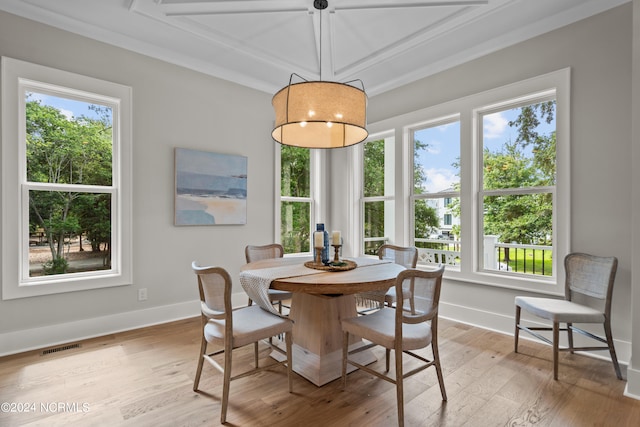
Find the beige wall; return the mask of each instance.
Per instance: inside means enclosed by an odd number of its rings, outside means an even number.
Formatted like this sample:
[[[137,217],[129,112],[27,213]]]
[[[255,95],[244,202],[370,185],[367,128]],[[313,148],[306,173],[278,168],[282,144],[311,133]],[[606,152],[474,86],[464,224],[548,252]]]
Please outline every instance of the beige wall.
[[[250,242],[260,243],[273,240],[273,146],[268,133],[272,124],[270,94],[261,93],[0,12],[0,54],[133,86],[134,108],[134,282],[132,286],[0,302],[0,354],[9,347],[21,348],[49,344],[41,341],[48,336],[71,339],[166,320],[197,312],[196,292],[189,265],[192,260],[225,266],[235,278],[243,260],[243,246]],[[620,261],[614,297],[613,329],[622,363],[628,362],[631,346],[631,225],[631,113],[632,5],[627,4],[610,11],[481,58],[371,99],[368,106],[370,123],[566,67],[572,68],[572,170],[572,250],[616,255]],[[248,225],[181,228],[173,226],[173,148],[177,146],[249,156]],[[515,291],[447,281],[442,296],[444,315],[511,333]],[[339,175],[344,168],[333,167],[332,182],[349,183],[349,177]],[[337,224],[347,223],[338,210],[332,210],[329,220]],[[137,288],[148,288],[149,301],[137,302]],[[332,205],[345,205],[345,194],[333,193]]]

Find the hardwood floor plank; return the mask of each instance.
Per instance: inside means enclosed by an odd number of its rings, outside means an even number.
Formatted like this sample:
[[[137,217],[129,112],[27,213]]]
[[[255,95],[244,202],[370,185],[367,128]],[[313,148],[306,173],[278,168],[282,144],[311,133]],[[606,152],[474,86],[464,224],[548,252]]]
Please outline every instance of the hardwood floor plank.
[[[190,426],[219,424],[222,377],[216,370],[205,364],[198,394],[192,390],[200,339],[200,318],[195,318],[82,341],[80,347],[43,355],[41,350],[0,358],[0,401],[35,405],[31,411],[0,412],[0,426],[143,426]],[[519,354],[513,353],[513,337],[442,319],[439,326],[440,351],[449,402],[443,403],[434,369],[429,369],[405,380],[405,422],[407,426],[548,426],[579,427],[589,425],[640,426],[640,402],[623,396],[625,382],[616,379],[611,363],[582,355],[563,353],[560,360],[560,380],[552,380],[551,348],[533,341],[521,340]],[[285,369],[277,367],[231,383],[228,426],[384,426],[397,425],[395,386],[360,370],[349,374],[346,391],[342,391],[339,379],[319,388],[294,373],[294,393],[288,394]],[[249,369],[253,362],[252,346],[234,351],[234,373]],[[375,369],[384,370],[384,350],[376,349]],[[260,346],[261,364],[272,363],[267,346]],[[431,359],[431,350],[420,353]]]

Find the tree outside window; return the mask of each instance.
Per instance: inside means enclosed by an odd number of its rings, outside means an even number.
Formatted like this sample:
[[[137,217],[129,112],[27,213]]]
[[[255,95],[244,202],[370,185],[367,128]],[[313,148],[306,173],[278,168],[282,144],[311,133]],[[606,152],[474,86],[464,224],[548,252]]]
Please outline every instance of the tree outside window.
[[[285,253],[304,253],[310,251],[311,216],[312,209],[311,186],[311,158],[309,149],[289,146],[281,145],[281,171],[280,187],[281,240]]]
[[[112,186],[113,111],[111,107],[103,105],[35,92],[26,92],[25,106],[26,144],[26,174],[29,202],[29,277],[111,269],[111,192],[103,190]]]

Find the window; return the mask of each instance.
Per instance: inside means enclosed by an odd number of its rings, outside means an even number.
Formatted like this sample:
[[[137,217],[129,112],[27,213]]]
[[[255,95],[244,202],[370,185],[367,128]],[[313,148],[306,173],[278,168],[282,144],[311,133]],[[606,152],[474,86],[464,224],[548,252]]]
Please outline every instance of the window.
[[[460,213],[456,214],[456,228],[453,227],[452,212],[459,212],[460,170],[460,122],[457,116],[442,118],[413,130],[413,158],[414,170],[413,197],[414,244],[419,250],[418,264],[443,264],[453,266],[460,265],[460,243],[458,237],[460,233],[459,221]],[[445,236],[455,237],[454,241],[442,241]]]
[[[362,199],[363,225],[362,234],[363,238],[361,252],[368,255],[376,255],[379,247],[383,244],[393,240],[395,219],[394,211],[395,207],[394,196],[395,188],[394,171],[395,164],[394,145],[394,138],[390,137],[364,142],[363,165],[363,190]]]
[[[16,208],[3,210],[3,299],[7,299],[127,284],[131,284],[130,215],[130,88],[7,58],[2,58],[3,134],[2,158],[5,181],[2,193],[3,205]]]
[[[570,164],[569,147],[570,69],[565,69],[368,125],[370,132],[392,132],[397,136],[402,135],[402,157],[395,159],[395,168],[402,171],[404,196],[394,198],[396,230],[405,230],[401,240],[412,242],[419,250],[418,266],[425,269],[438,264],[446,264],[445,277],[473,283],[522,289],[552,294],[562,294],[563,258],[569,252],[570,232]]]
[[[315,227],[316,219],[324,217],[318,210],[320,180],[319,173],[322,156],[319,150],[276,144],[276,188],[280,189],[276,203],[276,235],[283,247],[285,254],[311,253],[311,236]]]
[[[554,198],[556,178],[556,111],[555,90],[529,98],[525,105],[513,104],[477,111],[483,131],[478,134],[482,147],[482,172],[479,199],[483,236],[482,242],[483,268],[487,270],[501,270],[516,273],[552,276]]]

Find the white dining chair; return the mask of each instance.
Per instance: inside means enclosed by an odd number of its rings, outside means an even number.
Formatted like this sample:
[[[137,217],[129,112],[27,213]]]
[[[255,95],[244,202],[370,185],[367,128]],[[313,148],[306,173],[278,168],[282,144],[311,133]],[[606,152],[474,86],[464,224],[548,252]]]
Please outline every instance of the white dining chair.
[[[247,263],[253,262],[265,259],[282,258],[284,254],[284,249],[282,245],[277,243],[261,245],[247,245],[245,248],[245,258]],[[292,293],[290,292],[272,289],[268,289],[268,295],[269,299],[273,304],[277,304],[279,313],[283,314],[283,301],[287,301],[292,299]],[[248,305],[252,305],[253,301],[249,297]]]
[[[413,283],[413,306],[397,302],[394,307],[384,306],[379,310],[371,314],[342,320],[343,340],[342,379],[342,389],[346,389],[347,365],[350,364],[366,372],[396,385],[398,420],[399,427],[404,425],[404,401],[403,380],[431,366],[435,367],[443,402],[447,400],[442,370],[439,356],[437,335],[439,299],[444,266],[440,266],[436,271],[426,271],[410,269],[399,272],[395,282],[396,295],[401,295],[403,290],[409,283]],[[389,372],[389,357],[392,349],[395,357],[395,377],[390,376],[359,363],[348,357],[375,346],[383,346],[386,350],[386,371]],[[349,351],[350,335],[361,337],[371,343]],[[414,367],[408,372],[404,372],[403,358],[405,354],[418,360],[419,365]],[[429,360],[413,351],[431,346],[433,358]]]
[[[576,351],[608,350],[618,379],[623,379],[616,355],[611,329],[611,306],[613,290],[618,261],[616,257],[603,257],[580,253],[572,253],[565,257],[565,299],[516,296],[515,301],[515,352],[518,352],[519,331],[522,330],[551,345],[553,353],[553,379],[558,380],[558,358],[560,350],[572,353]],[[523,309],[527,312],[538,317],[552,322],[552,326],[525,326],[521,321],[521,313]],[[573,331],[607,345],[605,346],[574,346]],[[603,324],[605,339],[573,325],[576,323],[585,324]],[[568,346],[563,348],[559,346],[559,331],[567,331]],[[551,340],[535,331],[553,331]],[[560,323],[565,323],[567,328],[560,328]]]
[[[291,355],[293,322],[286,318],[268,312],[256,305],[233,310],[231,304],[232,281],[227,271],[219,267],[200,267],[193,261],[192,268],[196,275],[201,303],[202,332],[201,347],[193,388],[194,392],[198,390],[203,364],[205,360],[223,374],[221,413],[221,423],[225,423],[228,405],[230,382],[262,370],[272,368],[276,363],[285,364],[287,368],[289,392],[292,392],[292,360]],[[260,367],[258,361],[258,341],[262,342],[281,354],[285,352],[265,340],[280,334],[285,334],[286,350],[286,357],[283,361]],[[232,376],[232,350],[252,343],[254,344],[254,368]],[[220,365],[213,357],[224,354],[224,366]],[[207,352],[208,343],[216,346],[217,350],[211,353]]]

